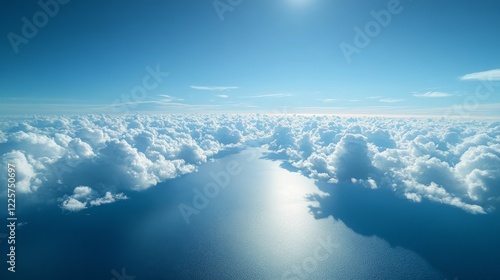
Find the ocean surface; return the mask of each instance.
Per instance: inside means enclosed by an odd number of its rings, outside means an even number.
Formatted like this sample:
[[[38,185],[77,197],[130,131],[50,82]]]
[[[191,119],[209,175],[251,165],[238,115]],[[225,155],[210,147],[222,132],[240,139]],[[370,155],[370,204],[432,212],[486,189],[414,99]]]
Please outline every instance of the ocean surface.
[[[288,168],[278,160],[272,160],[258,148],[225,155],[201,166],[197,172],[167,181],[140,193],[127,193],[130,199],[73,213],[66,213],[54,204],[32,206],[18,209],[18,219],[28,223],[17,229],[17,272],[6,274],[6,264],[1,279],[136,279],[405,279],[481,279],[500,279],[499,269],[493,264],[499,264],[499,227],[497,214],[474,216],[454,208],[434,203],[412,203],[388,191],[367,189],[359,186],[320,184]],[[0,245],[4,253],[6,243],[4,238]]]

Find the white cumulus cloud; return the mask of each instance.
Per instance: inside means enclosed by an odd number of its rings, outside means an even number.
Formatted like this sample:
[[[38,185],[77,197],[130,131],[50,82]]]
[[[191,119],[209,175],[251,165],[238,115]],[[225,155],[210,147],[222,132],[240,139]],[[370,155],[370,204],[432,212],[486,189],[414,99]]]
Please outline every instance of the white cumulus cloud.
[[[400,194],[399,198],[418,203],[425,200],[457,207],[470,213],[483,214],[496,209],[500,202],[500,123],[493,121],[468,121],[436,119],[357,118],[353,117],[288,115],[140,115],[129,116],[89,115],[85,116],[42,117],[7,119],[0,124],[0,160],[4,165],[11,163],[17,166],[17,187],[19,192],[36,197],[54,199],[64,210],[75,211],[127,199],[126,192],[145,190],[165,181],[197,170],[199,166],[225,150],[249,145],[264,147],[272,158],[282,160],[312,179],[333,184],[346,184],[359,185],[373,190],[388,189]],[[0,173],[0,180],[6,181],[6,173]]]

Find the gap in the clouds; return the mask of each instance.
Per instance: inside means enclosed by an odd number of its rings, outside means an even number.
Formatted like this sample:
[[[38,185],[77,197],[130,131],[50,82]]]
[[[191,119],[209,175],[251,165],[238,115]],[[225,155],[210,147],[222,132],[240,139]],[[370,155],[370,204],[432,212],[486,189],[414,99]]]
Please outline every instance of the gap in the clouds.
[[[28,279],[49,275],[54,279],[110,279],[110,270],[125,267],[127,272],[139,279],[165,279],[165,274],[174,279],[280,279],[296,265],[301,266],[305,260],[315,256],[315,249],[322,244],[320,240],[331,239],[334,245],[328,257],[317,263],[317,268],[309,273],[302,271],[310,279],[437,279],[444,279],[420,257],[411,251],[403,248],[394,248],[380,238],[363,236],[349,229],[350,225],[341,219],[316,219],[309,210],[311,203],[306,197],[322,192],[313,181],[300,174],[283,169],[277,160],[267,160],[262,149],[251,148],[237,153],[232,153],[201,165],[197,172],[166,181],[144,191],[129,194],[130,200],[90,208],[74,213],[63,212],[55,207],[36,209],[22,213],[29,223],[21,230],[19,255],[27,256],[18,264],[31,269],[21,271],[20,275]],[[230,183],[201,210],[199,214],[192,216],[187,225],[178,208],[180,203],[192,204],[195,189],[202,190],[206,184],[214,181],[209,172],[217,172],[227,169],[228,162],[239,162],[242,172],[232,177]],[[60,270],[56,270],[48,263],[59,263]]]
[[[342,222],[356,233],[367,237],[376,236],[385,240],[395,248],[399,247],[411,250],[421,256],[435,268],[451,279],[460,276],[459,279],[472,279],[479,276],[487,278],[500,273],[500,269],[496,265],[500,260],[500,252],[494,248],[499,248],[497,238],[500,234],[500,226],[497,222],[500,215],[493,213],[486,215],[474,215],[452,206],[424,200],[419,203],[415,203],[385,188],[374,190],[350,183],[333,184],[315,181],[316,186],[327,195],[309,194],[308,200],[319,203],[319,206],[308,205],[315,219],[322,219],[330,217]],[[259,148],[262,153],[261,160],[268,160],[278,163],[279,167],[292,173],[296,173],[307,178],[309,175],[286,160],[286,154]],[[242,152],[248,149],[257,149],[246,146],[227,149],[213,156],[213,160],[219,160]],[[479,249],[484,259],[479,259],[473,254]]]
[[[319,238],[327,238],[330,234],[336,243],[336,252],[309,277],[320,279],[333,278],[337,279],[381,277],[386,278],[406,276],[415,279],[440,279],[437,274],[420,258],[411,252],[400,248],[392,248],[381,239],[361,237],[350,230],[342,223],[338,223],[333,220],[317,220],[308,209],[311,204],[307,197],[314,193],[321,193],[312,180],[296,172],[285,170],[278,159],[270,160],[267,151],[261,148],[247,148],[235,153],[230,153],[200,166],[197,172],[160,184],[136,197],[143,205],[156,205],[156,210],[143,224],[138,231],[152,239],[165,242],[170,238],[189,240],[190,245],[180,241],[171,248],[178,253],[176,263],[196,263],[201,266],[198,270],[185,275],[203,275],[211,280],[215,277],[222,279],[239,278],[278,279],[295,264],[300,264],[306,258],[313,254]],[[208,173],[222,171],[231,160],[238,162],[242,170],[241,174],[231,178],[230,184],[215,197],[209,199],[209,205],[198,214],[189,216],[190,224],[185,224],[177,206],[169,203],[173,201],[193,206],[194,189],[202,190],[204,185],[214,181]],[[151,240],[143,240],[143,247],[149,248],[149,253],[162,254],[160,249],[151,247]],[[227,274],[217,276],[211,267],[215,267]],[[159,260],[151,260],[155,267],[161,265]],[[378,267],[366,267],[366,263],[376,264]],[[169,194],[168,202],[161,200]],[[172,188],[176,198],[171,198]],[[151,256],[140,254],[149,260]]]

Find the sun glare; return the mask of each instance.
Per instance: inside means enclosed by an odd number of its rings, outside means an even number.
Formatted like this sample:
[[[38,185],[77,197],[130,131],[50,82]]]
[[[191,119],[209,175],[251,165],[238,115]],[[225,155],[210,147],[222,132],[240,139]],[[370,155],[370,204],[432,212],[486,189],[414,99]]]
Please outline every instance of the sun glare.
[[[289,5],[297,7],[302,7],[311,3],[313,1],[311,0],[286,0],[289,4]]]

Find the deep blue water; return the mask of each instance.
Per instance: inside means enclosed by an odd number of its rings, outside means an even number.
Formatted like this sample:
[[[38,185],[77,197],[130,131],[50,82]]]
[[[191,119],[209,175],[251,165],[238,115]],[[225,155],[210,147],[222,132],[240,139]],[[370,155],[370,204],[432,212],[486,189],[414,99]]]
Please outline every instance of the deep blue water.
[[[263,159],[258,149],[258,154],[245,152],[226,156],[201,166],[198,172],[165,182],[144,192],[128,194],[129,200],[92,208],[76,213],[64,213],[56,206],[39,205],[18,210],[18,217],[29,223],[18,229],[17,270],[15,277],[2,271],[2,279],[119,279],[122,269],[136,280],[149,279],[455,279],[498,279],[499,271],[500,226],[498,214],[475,216],[450,207],[433,203],[412,203],[383,191],[328,184],[317,184],[301,175],[280,167],[280,162]],[[194,189],[202,191],[209,184],[217,184],[209,172],[219,172],[226,186],[210,199],[197,201],[205,206],[186,221],[178,208],[181,203],[193,206]],[[0,245],[5,257],[5,240]],[[239,171],[237,175],[231,175],[229,171]],[[226,178],[220,172],[228,172]]]

